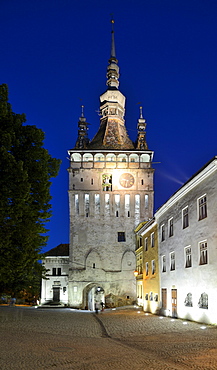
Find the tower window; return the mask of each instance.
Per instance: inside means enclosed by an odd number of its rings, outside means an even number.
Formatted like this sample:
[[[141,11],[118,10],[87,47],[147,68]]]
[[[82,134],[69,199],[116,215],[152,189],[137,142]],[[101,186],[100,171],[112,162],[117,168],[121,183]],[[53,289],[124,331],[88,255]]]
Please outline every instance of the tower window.
[[[78,216],[79,212],[79,203],[78,194],[75,194],[75,214],[77,214]]]
[[[95,263],[93,263],[93,269],[95,269],[96,265],[95,267]]]
[[[125,216],[130,217],[130,196],[129,194],[125,194]]]
[[[85,194],[84,196],[85,208],[85,212],[87,218],[89,215],[89,194]]]
[[[83,178],[81,178],[81,182],[83,182]]]
[[[118,242],[125,242],[126,240],[125,236],[125,232],[118,232]]]
[[[149,198],[148,194],[145,194],[145,207],[147,210],[148,206]]]
[[[138,218],[139,220],[140,216],[140,196],[141,195],[137,194],[135,196],[135,215],[136,219]]]
[[[142,178],[141,183],[141,185],[144,185],[144,182]]]
[[[115,194],[114,199],[115,197],[115,212],[117,218],[119,216],[120,204],[120,194]]]
[[[95,194],[95,214],[99,214],[100,212],[100,195],[99,194]]]
[[[91,185],[93,185],[93,179],[91,179]]]
[[[105,194],[105,213],[109,215],[110,211],[110,194]]]

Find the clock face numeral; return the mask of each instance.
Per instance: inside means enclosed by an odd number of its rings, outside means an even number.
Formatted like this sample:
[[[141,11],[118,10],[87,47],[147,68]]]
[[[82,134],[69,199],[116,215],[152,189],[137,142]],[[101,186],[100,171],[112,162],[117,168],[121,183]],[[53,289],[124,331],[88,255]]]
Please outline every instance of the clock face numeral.
[[[125,173],[120,176],[119,181],[120,185],[125,188],[129,188],[133,186],[134,184],[134,179],[133,175],[132,175],[129,173]]]

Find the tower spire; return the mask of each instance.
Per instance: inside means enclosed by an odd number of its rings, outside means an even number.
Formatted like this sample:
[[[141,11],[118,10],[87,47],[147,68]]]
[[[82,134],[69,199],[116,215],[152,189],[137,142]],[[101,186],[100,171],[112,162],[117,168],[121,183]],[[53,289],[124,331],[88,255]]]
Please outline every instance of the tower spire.
[[[119,81],[118,80],[119,76],[119,72],[118,61],[116,57],[115,47],[114,30],[114,20],[112,16],[111,22],[112,26],[111,37],[111,55],[109,61],[109,65],[107,68],[107,86],[109,86],[109,88],[114,88],[118,89],[119,85]]]
[[[111,20],[112,28],[112,32],[111,30],[112,36],[111,51],[111,58],[115,58],[116,59],[115,45],[114,32],[114,21],[113,16]]]

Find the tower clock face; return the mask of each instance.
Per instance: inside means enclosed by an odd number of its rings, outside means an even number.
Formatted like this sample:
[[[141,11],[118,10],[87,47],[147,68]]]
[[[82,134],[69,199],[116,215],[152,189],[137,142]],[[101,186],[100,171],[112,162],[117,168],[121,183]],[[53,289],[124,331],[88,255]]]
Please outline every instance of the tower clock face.
[[[119,181],[120,185],[125,188],[129,188],[133,186],[134,182],[134,176],[129,173],[125,173],[120,176]]]

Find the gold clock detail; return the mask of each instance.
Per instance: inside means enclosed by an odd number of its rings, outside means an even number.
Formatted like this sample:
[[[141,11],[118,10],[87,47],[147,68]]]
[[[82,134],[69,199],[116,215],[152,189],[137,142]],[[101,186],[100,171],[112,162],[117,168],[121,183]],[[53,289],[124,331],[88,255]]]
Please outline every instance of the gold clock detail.
[[[120,185],[125,188],[129,188],[133,186],[134,182],[134,176],[129,173],[125,173],[120,176],[119,181]]]

